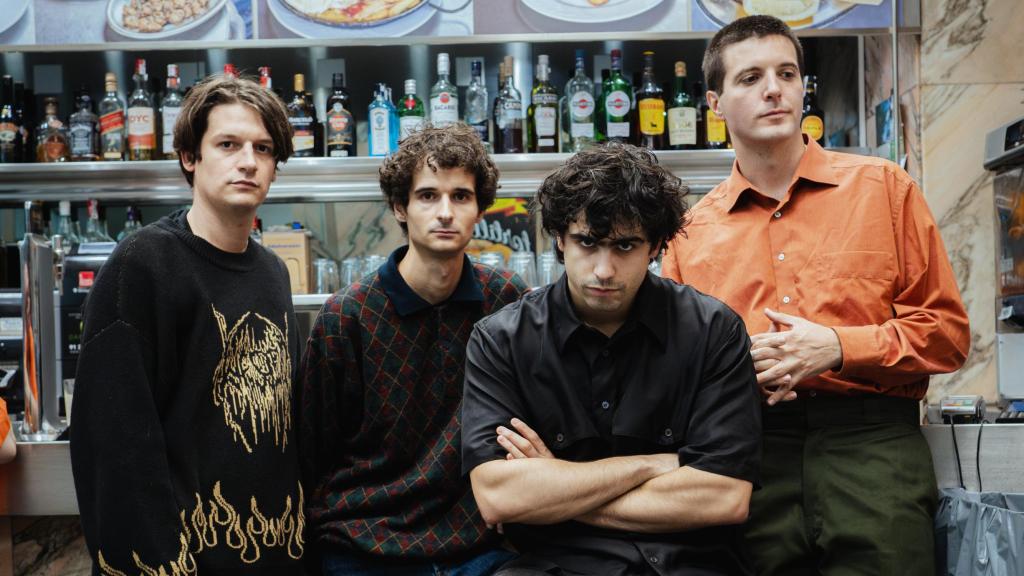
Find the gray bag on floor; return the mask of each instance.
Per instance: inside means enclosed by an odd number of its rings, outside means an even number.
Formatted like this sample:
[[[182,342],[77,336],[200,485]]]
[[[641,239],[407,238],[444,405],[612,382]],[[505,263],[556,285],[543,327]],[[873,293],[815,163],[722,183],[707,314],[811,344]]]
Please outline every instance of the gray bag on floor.
[[[1024,494],[1009,494],[994,492],[971,492],[960,488],[942,489],[935,522],[937,574],[944,576],[1015,576],[1024,575]]]

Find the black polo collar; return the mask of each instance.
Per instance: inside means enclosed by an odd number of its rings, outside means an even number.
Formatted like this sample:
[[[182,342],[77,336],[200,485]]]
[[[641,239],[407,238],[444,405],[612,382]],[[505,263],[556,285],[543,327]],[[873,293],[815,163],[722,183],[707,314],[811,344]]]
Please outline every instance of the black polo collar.
[[[408,316],[433,306],[417,294],[407,283],[398,270],[398,264],[405,256],[408,251],[408,244],[393,251],[387,260],[379,269],[379,274],[382,288],[395,307],[397,313],[401,316]],[[459,281],[452,295],[444,302],[437,304],[439,305],[451,302],[484,302],[483,290],[472,263],[464,254],[462,268]]]

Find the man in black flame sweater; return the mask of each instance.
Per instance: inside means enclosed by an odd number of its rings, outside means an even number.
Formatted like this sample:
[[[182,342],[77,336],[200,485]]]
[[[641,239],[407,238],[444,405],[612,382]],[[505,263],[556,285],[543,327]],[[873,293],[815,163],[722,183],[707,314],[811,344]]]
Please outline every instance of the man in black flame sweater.
[[[287,270],[278,257],[249,239],[250,225],[274,178],[278,162],[285,162],[293,151],[286,113],[278,99],[249,80],[217,77],[196,85],[185,99],[174,133],[174,147],[194,195],[192,209],[178,211],[122,241],[100,272],[86,305],[71,434],[71,457],[83,527],[96,574],[115,576],[130,574],[301,574],[304,520],[292,421],[292,381],[299,348]]]

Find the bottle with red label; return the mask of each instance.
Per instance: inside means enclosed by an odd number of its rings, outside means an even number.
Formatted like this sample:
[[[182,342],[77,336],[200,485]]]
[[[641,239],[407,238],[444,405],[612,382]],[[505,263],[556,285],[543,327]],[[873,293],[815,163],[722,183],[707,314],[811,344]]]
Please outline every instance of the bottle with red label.
[[[608,80],[604,83],[602,97],[604,101],[604,136],[608,139],[628,144],[631,133],[631,110],[633,98],[633,88],[630,82],[623,77],[621,65],[621,51],[615,48],[611,53],[611,72]]]
[[[345,157],[356,156],[355,124],[352,113],[349,109],[349,96],[344,85],[344,74],[335,72],[332,77],[332,93],[327,102],[325,118],[325,128],[326,156],[331,157]]]
[[[135,72],[133,77],[135,87],[129,99],[127,112],[128,156],[129,160],[150,160],[154,159],[156,144],[156,123],[153,99],[147,88],[148,80],[145,59],[136,59]]]
[[[440,53],[437,57],[438,80],[432,87],[430,94],[430,120],[434,127],[444,127],[457,123],[459,119],[459,103],[457,89],[449,80],[450,66],[450,59],[448,53]]]
[[[113,161],[124,160],[125,146],[125,108],[123,100],[119,97],[116,74],[109,72],[105,76],[105,96],[99,105],[100,119],[100,154],[102,160]]]
[[[70,149],[68,133],[64,124],[60,119],[58,111],[58,102],[56,97],[47,97],[44,101],[45,116],[37,128],[36,157],[36,162],[64,162],[70,160]]]

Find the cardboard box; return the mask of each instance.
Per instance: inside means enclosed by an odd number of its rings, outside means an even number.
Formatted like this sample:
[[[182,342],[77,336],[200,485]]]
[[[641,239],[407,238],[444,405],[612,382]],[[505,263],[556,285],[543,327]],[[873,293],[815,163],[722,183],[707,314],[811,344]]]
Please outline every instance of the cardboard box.
[[[308,294],[311,286],[311,239],[303,229],[299,231],[277,232],[265,232],[262,237],[263,245],[277,254],[285,263],[290,276],[292,294]]]

